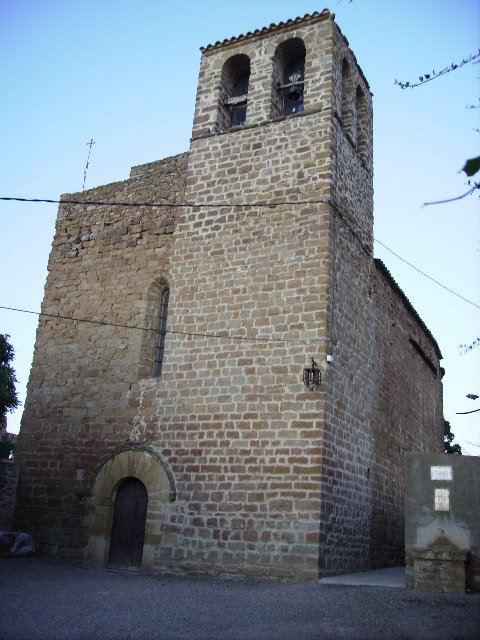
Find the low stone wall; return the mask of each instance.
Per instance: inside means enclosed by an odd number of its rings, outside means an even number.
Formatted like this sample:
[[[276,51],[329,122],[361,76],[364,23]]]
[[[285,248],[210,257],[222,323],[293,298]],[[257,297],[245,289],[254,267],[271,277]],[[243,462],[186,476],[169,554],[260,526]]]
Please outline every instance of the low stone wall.
[[[480,473],[480,457],[469,457],[450,455],[409,453],[406,457],[406,521],[405,526],[406,584],[409,588],[449,592],[480,591],[480,487],[478,480]]]
[[[18,476],[18,466],[11,460],[4,460],[0,459],[0,531],[10,531],[12,526]]]

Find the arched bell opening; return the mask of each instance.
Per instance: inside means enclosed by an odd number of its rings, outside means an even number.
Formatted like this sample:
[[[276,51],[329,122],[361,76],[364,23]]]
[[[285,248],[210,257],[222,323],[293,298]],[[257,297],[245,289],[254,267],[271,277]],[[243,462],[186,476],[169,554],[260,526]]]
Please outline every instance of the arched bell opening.
[[[341,117],[342,127],[345,133],[353,140],[353,121],[354,119],[352,90],[352,75],[350,66],[347,60],[344,59],[342,63],[342,83],[341,87],[342,91],[341,96],[342,101],[341,106]]]
[[[367,162],[367,136],[368,126],[367,105],[365,95],[363,91],[360,87],[357,87],[356,94],[356,141],[357,151],[359,156],[363,162]]]
[[[293,38],[282,43],[278,46],[273,59],[273,73],[272,104],[271,113],[272,117],[287,116],[302,112],[304,107],[305,66],[306,50],[303,41],[299,38]]]
[[[250,58],[244,54],[238,54],[228,59],[223,66],[221,76],[221,90],[218,119],[218,123],[220,130],[227,131],[231,128],[245,124],[247,120],[247,107],[250,72]]]

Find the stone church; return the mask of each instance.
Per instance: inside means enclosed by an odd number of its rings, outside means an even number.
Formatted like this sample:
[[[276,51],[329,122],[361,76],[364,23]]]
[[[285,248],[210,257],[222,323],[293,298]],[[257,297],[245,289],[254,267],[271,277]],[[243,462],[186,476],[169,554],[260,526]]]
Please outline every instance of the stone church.
[[[438,345],[382,262],[373,258],[372,105],[370,87],[332,14],[324,10],[206,46],[202,53],[191,143],[187,153],[132,168],[128,179],[61,198],[18,449],[20,469],[15,529],[31,532],[39,552],[99,566],[128,567],[144,571],[315,580],[319,576],[398,564],[404,560],[404,454],[408,451],[441,452],[443,428],[440,352]]]

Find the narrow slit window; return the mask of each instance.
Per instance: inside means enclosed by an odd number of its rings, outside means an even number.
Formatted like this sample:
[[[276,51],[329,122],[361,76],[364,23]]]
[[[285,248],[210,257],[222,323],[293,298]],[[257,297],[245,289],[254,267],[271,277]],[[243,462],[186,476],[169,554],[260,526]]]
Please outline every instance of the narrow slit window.
[[[160,377],[161,375],[164,356],[165,344],[165,339],[168,313],[169,293],[169,289],[166,289],[162,294],[159,318],[156,341],[154,368],[154,372],[153,373],[154,377]]]

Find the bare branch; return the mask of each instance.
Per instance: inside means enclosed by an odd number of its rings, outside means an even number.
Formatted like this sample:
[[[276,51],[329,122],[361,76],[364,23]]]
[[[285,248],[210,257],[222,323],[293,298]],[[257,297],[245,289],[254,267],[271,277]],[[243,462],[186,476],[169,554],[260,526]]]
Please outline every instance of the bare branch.
[[[454,63],[438,72],[433,69],[431,73],[427,73],[419,77],[418,82],[413,83],[408,81],[406,82],[399,81],[395,79],[395,84],[400,86],[402,89],[418,87],[439,77],[456,70],[461,67],[475,60],[480,57],[480,49],[475,53],[470,55],[465,59],[458,63]]]
[[[423,203],[422,207],[426,206],[435,205],[453,202],[464,198],[473,193],[476,189],[480,189],[480,183],[475,183],[474,186],[465,193],[459,196],[451,198],[438,201],[427,202]]]
[[[473,109],[480,108],[480,97],[479,99],[479,104],[467,105],[464,107],[467,109]]]
[[[478,336],[472,343],[468,344],[460,344],[459,347],[460,351],[461,349],[461,354],[465,354],[471,351],[475,348],[480,346],[480,339]],[[471,396],[466,396],[469,397]]]
[[[480,412],[480,408],[471,411],[463,412],[456,412],[456,415],[466,415],[478,412]]]

